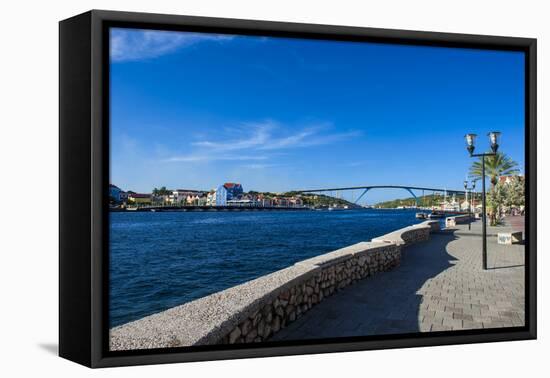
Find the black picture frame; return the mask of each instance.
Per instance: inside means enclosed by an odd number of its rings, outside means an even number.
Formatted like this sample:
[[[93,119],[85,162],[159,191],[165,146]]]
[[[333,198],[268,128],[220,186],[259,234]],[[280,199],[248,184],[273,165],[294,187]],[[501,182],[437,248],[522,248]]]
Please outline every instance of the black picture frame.
[[[272,356],[472,343],[535,339],[536,333],[536,39],[396,30],[356,27],[198,17],[93,10],[60,22],[59,83],[60,170],[59,279],[59,356],[90,367],[101,367]],[[107,349],[108,246],[109,124],[109,79],[108,28],[113,26],[155,29],[343,40],[483,49],[521,51],[525,53],[525,87],[526,237],[526,327],[398,335],[306,341],[219,346],[112,352]],[[79,201],[69,200],[77,189],[79,194]]]

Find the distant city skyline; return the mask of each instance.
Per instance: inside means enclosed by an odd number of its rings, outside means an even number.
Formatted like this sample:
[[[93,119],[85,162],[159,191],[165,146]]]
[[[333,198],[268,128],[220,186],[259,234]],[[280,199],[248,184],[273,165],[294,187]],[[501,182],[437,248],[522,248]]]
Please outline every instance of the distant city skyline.
[[[517,162],[524,173],[524,57],[522,53],[479,50],[364,43],[124,29],[111,29],[111,182],[125,190],[148,192],[157,187],[210,190],[226,182],[240,182],[246,190],[281,192],[301,189],[369,185],[407,185],[460,189],[472,162],[464,147],[463,135],[468,132],[478,133],[477,149],[488,149],[487,131],[502,131],[501,150]],[[410,196],[406,191],[379,191],[368,193],[367,203]]]

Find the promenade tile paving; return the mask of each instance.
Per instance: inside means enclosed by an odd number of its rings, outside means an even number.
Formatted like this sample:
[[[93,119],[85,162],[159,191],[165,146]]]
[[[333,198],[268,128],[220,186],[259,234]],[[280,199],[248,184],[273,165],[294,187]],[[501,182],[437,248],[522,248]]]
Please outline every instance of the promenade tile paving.
[[[271,340],[288,340],[388,334],[523,326],[525,322],[524,245],[498,245],[495,234],[512,230],[512,226],[488,228],[488,271],[482,270],[481,237],[481,222],[475,222],[469,231],[467,225],[459,225],[453,229],[431,235],[430,241],[417,244],[403,249],[401,267],[357,282],[325,300],[274,336]]]

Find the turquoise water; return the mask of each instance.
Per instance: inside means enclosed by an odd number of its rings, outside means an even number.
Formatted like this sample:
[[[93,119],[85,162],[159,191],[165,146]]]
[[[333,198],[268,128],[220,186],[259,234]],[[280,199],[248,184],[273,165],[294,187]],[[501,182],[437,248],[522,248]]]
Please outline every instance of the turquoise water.
[[[414,210],[382,210],[366,209],[341,211],[178,212],[122,212],[110,214],[110,297],[109,314],[111,327],[125,323],[213,293],[289,266],[296,262],[362,241],[368,241],[372,238],[418,222]]]

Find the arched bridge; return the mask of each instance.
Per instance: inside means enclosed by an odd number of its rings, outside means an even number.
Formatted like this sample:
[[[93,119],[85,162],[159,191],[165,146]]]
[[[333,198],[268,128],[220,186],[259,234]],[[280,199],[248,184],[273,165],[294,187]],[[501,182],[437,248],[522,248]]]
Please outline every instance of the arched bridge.
[[[448,194],[465,194],[464,190],[452,190],[447,189],[411,186],[393,185],[371,185],[369,186],[341,187],[339,188],[328,188],[312,189],[300,190],[294,191],[300,193],[310,193],[331,192],[335,192],[358,190],[363,190],[360,196],[353,202],[357,204],[364,196],[369,190],[376,189],[403,189],[409,192],[414,198],[418,206],[419,201],[417,196],[413,191],[434,192],[445,192]]]

